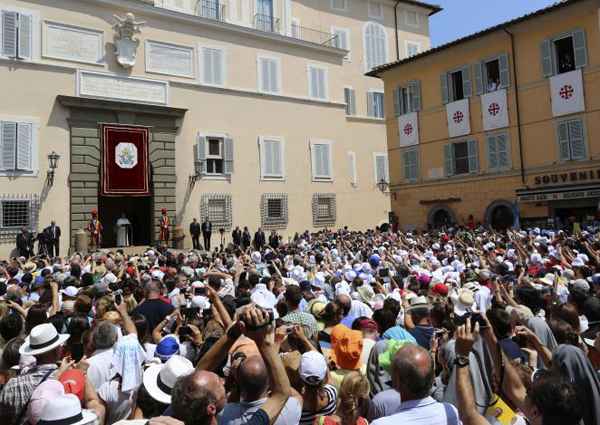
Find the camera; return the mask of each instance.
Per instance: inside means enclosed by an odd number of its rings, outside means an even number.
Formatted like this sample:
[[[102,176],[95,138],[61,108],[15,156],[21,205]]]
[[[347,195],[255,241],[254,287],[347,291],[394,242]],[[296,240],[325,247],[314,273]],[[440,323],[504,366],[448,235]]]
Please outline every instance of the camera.
[[[242,320],[245,325],[247,330],[254,331],[259,329],[266,325],[271,324],[274,320],[274,314],[272,310],[268,310],[267,312],[269,317],[268,322],[268,323],[262,326],[258,327],[251,325],[247,323],[242,319]]]
[[[181,309],[181,312],[183,317],[186,321],[190,321],[196,318],[200,312],[200,308],[198,307],[189,307]]]
[[[120,305],[122,303],[123,299],[122,295],[123,293],[122,289],[118,289],[113,292],[115,303],[116,305]]]
[[[194,290],[194,296],[205,296],[207,292],[206,288],[203,284],[201,287],[195,287]]]

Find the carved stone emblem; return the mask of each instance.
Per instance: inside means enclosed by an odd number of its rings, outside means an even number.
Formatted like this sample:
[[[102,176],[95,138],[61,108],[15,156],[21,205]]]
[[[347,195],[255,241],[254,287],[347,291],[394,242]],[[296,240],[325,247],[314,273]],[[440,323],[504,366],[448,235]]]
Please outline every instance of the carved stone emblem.
[[[146,23],[143,21],[136,21],[133,13],[127,13],[124,18],[114,15],[114,16],[117,21],[113,26],[115,33],[115,53],[117,57],[117,62],[124,68],[129,69],[135,65],[137,51],[140,41],[135,36],[141,32],[141,27]]]

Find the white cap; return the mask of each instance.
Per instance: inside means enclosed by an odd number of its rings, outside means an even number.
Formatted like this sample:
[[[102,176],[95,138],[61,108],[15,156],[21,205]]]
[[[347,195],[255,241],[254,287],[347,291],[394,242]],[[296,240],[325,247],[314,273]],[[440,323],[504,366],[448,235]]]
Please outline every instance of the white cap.
[[[328,370],[326,359],[322,354],[316,351],[309,351],[302,354],[299,367],[299,371],[300,379],[305,383],[309,385],[318,385],[326,379]]]

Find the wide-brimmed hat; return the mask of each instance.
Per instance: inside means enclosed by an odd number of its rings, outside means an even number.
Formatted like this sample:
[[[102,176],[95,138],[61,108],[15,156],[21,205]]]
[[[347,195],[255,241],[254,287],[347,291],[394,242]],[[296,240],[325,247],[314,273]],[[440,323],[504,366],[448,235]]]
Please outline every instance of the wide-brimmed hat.
[[[188,375],[194,371],[194,366],[189,360],[182,356],[178,355],[173,355],[166,363],[150,366],[144,373],[143,380],[144,386],[152,398],[161,403],[166,404],[171,404],[171,392],[178,378]]]
[[[24,344],[20,347],[19,352],[22,355],[30,355],[35,356],[50,351],[66,342],[70,336],[69,334],[59,334],[54,326],[49,323],[45,323],[36,326],[32,329],[30,335],[25,338]]]
[[[409,306],[408,310],[411,311],[417,309],[428,309],[432,306],[430,306],[428,298],[425,296],[415,296],[417,297],[412,297],[409,301]]]
[[[82,410],[78,397],[72,394],[66,394],[53,398],[51,402],[45,404],[37,424],[40,425],[51,425],[55,424],[66,425],[81,425],[94,422],[98,419],[92,411]]]
[[[37,266],[34,262],[28,261],[22,266],[25,273],[33,273],[36,271],[37,267]]]
[[[359,295],[361,300],[367,304],[372,305],[373,301],[374,301],[375,293],[371,285],[367,284],[364,284],[358,288],[357,291]]]
[[[454,314],[461,317],[468,313],[472,311],[474,303],[475,303],[474,296],[473,292],[469,289],[462,289],[459,293],[458,298],[455,303],[454,308]]]

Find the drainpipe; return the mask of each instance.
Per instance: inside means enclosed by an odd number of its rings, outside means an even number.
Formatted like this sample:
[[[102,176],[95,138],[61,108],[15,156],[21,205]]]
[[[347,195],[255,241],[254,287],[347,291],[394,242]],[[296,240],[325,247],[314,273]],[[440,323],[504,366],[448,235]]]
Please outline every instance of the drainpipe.
[[[398,26],[398,17],[397,8],[400,3],[403,0],[396,0],[396,2],[394,6],[394,12],[395,32],[395,41],[396,53],[396,57],[398,61],[400,60],[399,53],[399,47]]]
[[[521,124],[519,102],[518,79],[517,75],[516,60],[514,40],[514,34],[504,28],[503,30],[509,35],[511,43],[511,47],[512,65],[514,85],[516,107],[515,107],[517,122],[518,142],[520,162],[521,176],[522,185],[526,185],[525,175],[523,153],[522,141]]]

